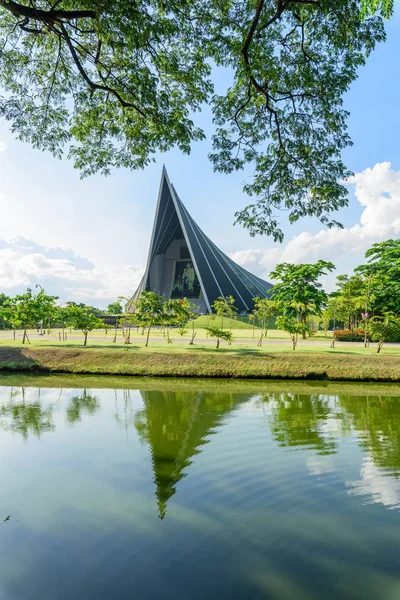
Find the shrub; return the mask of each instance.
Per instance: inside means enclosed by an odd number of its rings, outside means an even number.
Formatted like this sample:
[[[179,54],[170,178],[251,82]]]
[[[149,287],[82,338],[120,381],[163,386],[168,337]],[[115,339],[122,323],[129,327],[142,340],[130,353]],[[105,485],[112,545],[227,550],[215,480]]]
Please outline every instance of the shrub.
[[[335,330],[335,337],[337,341],[350,342],[364,342],[365,330],[363,329],[354,329],[353,331],[349,330]]]

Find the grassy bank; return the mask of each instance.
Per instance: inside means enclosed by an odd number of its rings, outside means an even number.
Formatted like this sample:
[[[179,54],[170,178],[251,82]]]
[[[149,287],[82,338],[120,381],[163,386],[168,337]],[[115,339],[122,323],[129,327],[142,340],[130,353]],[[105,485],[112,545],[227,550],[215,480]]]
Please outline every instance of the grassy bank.
[[[65,373],[176,377],[270,378],[283,379],[316,379],[327,380],[400,382],[400,360],[398,355],[390,356],[363,355],[339,350],[309,353],[255,352],[248,350],[222,350],[218,352],[204,349],[194,352],[175,351],[170,353],[149,350],[145,352],[118,348],[66,348],[50,346],[12,347],[1,346],[0,351],[0,370],[18,372],[35,371]]]

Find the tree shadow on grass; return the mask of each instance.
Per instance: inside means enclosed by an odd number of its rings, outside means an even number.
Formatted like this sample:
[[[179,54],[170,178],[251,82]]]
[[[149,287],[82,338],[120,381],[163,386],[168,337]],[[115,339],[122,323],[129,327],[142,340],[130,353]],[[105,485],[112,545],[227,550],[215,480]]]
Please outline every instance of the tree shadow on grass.
[[[93,350],[110,350],[108,349],[117,350],[137,350],[141,347],[133,344],[127,345],[116,345],[111,343],[106,345],[93,345],[89,343],[87,346],[74,344],[70,343],[61,343],[59,344],[51,344],[45,346],[41,346],[41,348],[54,348],[58,349],[62,348],[79,350],[84,350],[88,349]],[[33,347],[37,348],[40,346],[35,346]]]
[[[29,371],[40,367],[39,363],[34,359],[24,354],[25,347],[21,347],[17,348],[13,347],[0,347],[0,371],[24,370]]]
[[[211,353],[217,355],[227,354],[236,355],[250,355],[264,357],[273,357],[273,354],[265,353],[261,350],[249,348],[221,348],[217,349],[214,347],[201,347],[191,346],[185,349],[190,352],[205,353]]]
[[[362,353],[351,350],[346,350],[348,351],[342,350],[330,349],[326,351],[322,354],[336,355],[334,354],[347,355],[357,355],[363,358],[367,356],[372,356],[369,354],[362,354]]]

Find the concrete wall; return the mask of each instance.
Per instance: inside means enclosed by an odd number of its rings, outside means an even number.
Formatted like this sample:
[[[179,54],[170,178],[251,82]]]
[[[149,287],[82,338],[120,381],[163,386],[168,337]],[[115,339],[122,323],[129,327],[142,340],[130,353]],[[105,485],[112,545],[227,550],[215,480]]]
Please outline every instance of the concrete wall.
[[[175,261],[180,259],[180,248],[188,246],[182,238],[181,240],[173,240],[164,253],[155,256],[152,261],[149,271],[149,280],[150,290],[169,299],[171,292]],[[199,312],[203,313],[207,312],[207,307],[201,290],[199,299],[190,299],[192,303],[199,306]]]

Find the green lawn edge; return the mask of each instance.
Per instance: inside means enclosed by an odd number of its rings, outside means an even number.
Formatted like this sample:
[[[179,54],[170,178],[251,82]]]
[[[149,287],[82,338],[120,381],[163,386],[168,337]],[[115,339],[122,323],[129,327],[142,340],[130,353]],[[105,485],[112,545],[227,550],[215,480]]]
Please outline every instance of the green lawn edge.
[[[133,376],[140,377],[271,379],[376,382],[400,382],[400,357],[391,355],[361,355],[344,352],[333,353],[277,352],[269,353],[202,351],[192,354],[185,352],[138,352],[132,349],[127,351],[123,349],[79,348],[29,347],[1,346],[0,351],[0,372],[30,372]]]

